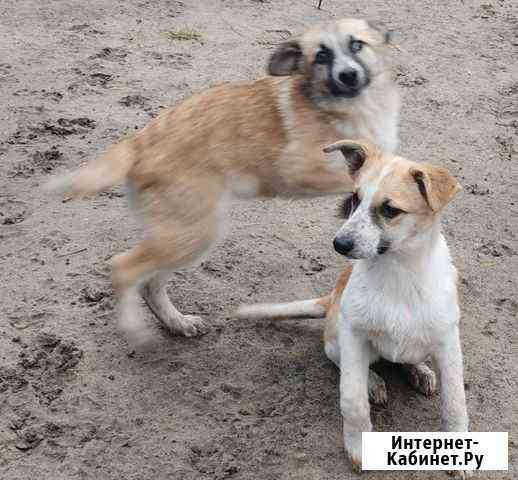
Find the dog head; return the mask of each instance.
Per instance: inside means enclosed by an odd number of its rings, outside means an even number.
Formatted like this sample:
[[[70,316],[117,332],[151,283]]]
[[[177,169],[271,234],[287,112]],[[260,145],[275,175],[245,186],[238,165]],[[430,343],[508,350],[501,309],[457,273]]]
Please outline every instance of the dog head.
[[[353,98],[359,96],[377,76],[386,70],[384,48],[389,41],[390,36],[361,19],[341,19],[314,27],[308,31],[299,39],[289,41],[281,45],[270,58],[268,69],[269,75],[299,75],[302,79],[303,92],[316,102],[321,101]]]
[[[395,156],[382,154],[377,148],[366,143],[346,140],[335,143],[325,148],[325,152],[340,150],[344,156],[355,185],[355,192],[345,200],[343,211],[349,217],[336,235],[333,246],[337,252],[351,258],[370,258],[390,252],[403,252],[420,244],[435,223],[437,217],[443,209],[453,198],[461,187],[446,169],[425,163],[417,163]]]

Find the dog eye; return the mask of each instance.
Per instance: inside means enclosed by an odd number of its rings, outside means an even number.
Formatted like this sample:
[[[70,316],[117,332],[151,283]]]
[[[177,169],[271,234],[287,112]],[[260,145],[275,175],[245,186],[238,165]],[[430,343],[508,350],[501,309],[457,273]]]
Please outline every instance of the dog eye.
[[[323,46],[322,45],[320,49],[316,54],[315,59],[315,63],[320,64],[327,64],[331,62],[333,57],[332,51],[330,51],[327,47]]]
[[[398,208],[392,206],[386,201],[381,205],[380,209],[380,213],[383,217],[388,219],[392,219],[396,217],[401,214],[406,213],[405,211]]]
[[[357,53],[361,51],[364,45],[364,42],[360,40],[352,39],[349,46],[351,52],[353,53]]]
[[[346,198],[341,206],[341,214],[344,219],[348,219],[352,215],[359,205],[361,201],[357,193],[355,192],[350,195],[350,196]]]

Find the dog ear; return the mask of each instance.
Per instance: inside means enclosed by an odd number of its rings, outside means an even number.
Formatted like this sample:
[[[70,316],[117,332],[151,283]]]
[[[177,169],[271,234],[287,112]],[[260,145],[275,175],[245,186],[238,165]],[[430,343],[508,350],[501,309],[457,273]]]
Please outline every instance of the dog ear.
[[[369,155],[372,155],[372,147],[364,143],[351,140],[342,140],[327,146],[322,150],[326,153],[330,153],[337,150],[341,151],[349,168],[349,172],[353,178],[362,167]]]
[[[393,31],[395,30],[386,30],[384,33],[384,40],[385,44],[391,44],[394,42],[394,38],[396,35],[397,34]]]
[[[383,25],[382,25],[377,22],[369,20],[367,23],[368,23],[369,27],[378,32],[382,37],[385,44],[390,44],[392,43],[395,36],[395,32],[393,30],[389,30],[385,29]]]
[[[437,212],[443,209],[454,197],[461,187],[455,178],[444,168],[426,164],[424,164],[418,168],[411,168],[410,173],[416,182],[419,190],[425,200],[432,211]]]
[[[302,56],[302,49],[298,41],[294,40],[291,40],[280,45],[274,53],[270,57],[267,70],[270,75],[275,76],[287,76],[298,70],[300,60]]]

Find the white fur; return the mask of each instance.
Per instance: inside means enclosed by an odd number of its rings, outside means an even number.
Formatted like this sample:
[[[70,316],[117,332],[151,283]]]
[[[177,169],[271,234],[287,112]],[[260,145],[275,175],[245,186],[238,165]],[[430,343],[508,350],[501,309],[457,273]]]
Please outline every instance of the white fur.
[[[368,65],[370,72],[370,83],[357,97],[349,98],[319,100],[327,110],[350,113],[355,122],[336,120],[335,127],[341,138],[352,139],[367,139],[380,147],[385,153],[394,153],[398,145],[398,130],[400,103],[399,93],[393,82],[392,74],[384,64],[386,59],[378,54],[370,46],[365,46],[358,56]],[[339,81],[339,73],[346,69],[353,69],[357,71],[361,82],[365,77],[365,70],[351,54],[344,48],[343,39],[336,35],[328,32],[323,32],[321,36],[321,43],[326,45],[334,52],[333,75],[334,79]]]
[[[343,418],[344,447],[356,467],[361,466],[361,433],[373,429],[370,418],[369,397],[384,401],[386,390],[380,386],[369,366],[381,357],[393,362],[401,363],[412,385],[427,396],[436,390],[436,374],[423,362],[432,356],[440,372],[442,392],[442,409],[443,431],[468,431],[468,421],[463,378],[462,355],[458,328],[460,314],[457,295],[457,273],[441,230],[439,214],[418,223],[416,215],[408,214],[399,219],[397,226],[390,229],[390,248],[381,256],[377,250],[383,230],[372,221],[372,201],[398,157],[385,158],[385,165],[373,180],[359,187],[361,203],[337,234],[354,239],[355,247],[349,254],[357,258],[340,300],[340,309],[336,326],[338,331],[325,336],[325,352],[329,359],[340,368],[340,406]],[[332,297],[281,304],[250,305],[239,309],[238,315],[242,318],[320,318],[326,310],[327,299],[334,305],[334,292]],[[328,325],[333,324],[336,317],[329,309],[326,313]],[[461,478],[471,476],[469,471],[458,471],[454,474]]]
[[[334,125],[341,137],[349,139],[367,139],[378,145],[385,153],[394,153],[398,146],[399,97],[396,95],[388,95],[384,98],[380,98],[380,95],[374,94],[369,95],[369,89],[376,89],[376,85],[370,85],[358,97],[349,100],[351,112],[358,120],[353,126],[350,122],[336,121]],[[376,83],[375,79],[372,83]]]
[[[377,255],[377,247],[380,241],[382,231],[375,225],[370,211],[373,198],[381,182],[390,171],[390,166],[393,160],[390,160],[383,168],[375,180],[369,183],[359,191],[362,200],[352,215],[344,225],[337,232],[336,237],[347,237],[354,240],[354,248],[351,253],[351,258],[369,258]]]
[[[238,318],[255,320],[265,318],[273,318],[277,319],[290,318],[324,318],[326,313],[326,308],[318,301],[321,299],[313,299],[309,300],[299,301],[294,302],[277,304],[259,304],[248,306],[242,306],[237,310],[236,314]]]
[[[335,121],[333,126],[340,138],[353,139],[366,139],[377,145],[386,153],[394,153],[398,146],[398,128],[400,104],[399,93],[387,74],[382,74],[371,82],[358,97],[347,99],[334,99],[328,103],[322,102],[325,108],[339,113],[350,112],[350,116],[355,118],[354,124],[348,119]],[[279,110],[282,116],[285,130],[289,132],[296,131],[291,95],[292,79],[288,79],[280,87],[277,99]],[[339,160],[339,165],[343,166],[343,159],[337,152],[335,158]],[[291,142],[297,142],[295,137]],[[329,155],[332,163],[333,156]]]
[[[344,447],[355,465],[361,465],[361,432],[372,430],[367,392],[369,365],[380,357],[395,362],[417,365],[431,356],[435,361],[441,373],[443,429],[447,431],[467,431],[468,425],[463,379],[462,358],[458,327],[459,313],[456,284],[457,276],[446,242],[440,231],[440,223],[437,217],[433,225],[410,240],[404,248],[356,261],[351,276],[341,299],[341,311],[337,326],[338,330],[337,344],[326,345],[326,353],[339,351],[341,369],[340,390],[340,406],[343,418]],[[366,213],[357,211],[350,221],[357,215],[361,219]],[[353,228],[362,228],[362,222],[353,223]],[[367,241],[371,240],[377,244],[377,239],[367,236]]]
[[[244,199],[253,198],[257,196],[259,192],[260,187],[260,183],[256,176],[248,175],[235,175],[230,181],[230,190],[235,197]]]

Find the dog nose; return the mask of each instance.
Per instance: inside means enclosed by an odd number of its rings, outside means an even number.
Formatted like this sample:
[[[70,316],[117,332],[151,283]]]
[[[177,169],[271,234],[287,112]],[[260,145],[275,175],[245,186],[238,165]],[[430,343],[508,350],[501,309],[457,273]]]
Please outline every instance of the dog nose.
[[[351,251],[354,247],[354,241],[350,239],[342,237],[335,237],[333,243],[333,244],[335,251],[343,255],[346,255],[351,252]]]
[[[340,82],[349,87],[354,87],[358,85],[358,72],[354,69],[348,69],[341,72],[340,71],[339,78]]]

